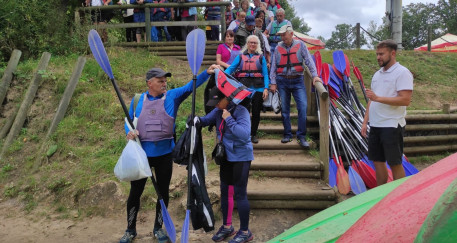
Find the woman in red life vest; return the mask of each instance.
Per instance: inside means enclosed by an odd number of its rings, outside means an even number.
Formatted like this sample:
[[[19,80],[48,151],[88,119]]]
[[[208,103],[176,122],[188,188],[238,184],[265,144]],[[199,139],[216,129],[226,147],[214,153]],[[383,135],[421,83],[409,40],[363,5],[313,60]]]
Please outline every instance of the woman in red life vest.
[[[263,100],[267,98],[268,94],[269,81],[268,74],[267,62],[262,52],[259,38],[254,35],[249,35],[246,40],[246,44],[242,50],[242,54],[236,57],[232,64],[226,69],[226,73],[231,74],[237,71],[236,77],[242,84],[251,89],[256,91],[251,99],[251,103],[246,108],[250,111],[252,106],[251,136],[251,140],[254,144],[259,142],[256,136],[260,120],[260,112],[262,108]]]

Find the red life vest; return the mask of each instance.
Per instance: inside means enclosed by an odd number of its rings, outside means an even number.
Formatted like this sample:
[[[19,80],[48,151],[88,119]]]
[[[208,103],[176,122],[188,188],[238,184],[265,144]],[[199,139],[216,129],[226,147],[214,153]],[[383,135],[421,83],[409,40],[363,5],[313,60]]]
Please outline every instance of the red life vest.
[[[251,58],[247,52],[246,52],[241,55],[240,65],[239,66],[241,67],[237,77],[263,77],[262,70],[262,65],[261,61],[262,55],[256,54],[254,54]]]
[[[285,72],[284,68],[291,69],[292,69],[297,72],[303,72],[304,70],[302,57],[300,55],[301,47],[300,42],[296,42],[290,49],[288,53],[287,49],[283,47],[285,46],[279,45],[276,48],[280,56],[279,58],[279,62],[277,62],[277,68],[276,73],[281,74]]]
[[[253,86],[257,88],[260,87],[264,87],[264,80],[262,70],[262,61],[263,55],[255,54],[252,57],[246,52],[241,55],[240,65],[238,66],[241,67],[236,75],[241,83],[248,87],[252,87]]]

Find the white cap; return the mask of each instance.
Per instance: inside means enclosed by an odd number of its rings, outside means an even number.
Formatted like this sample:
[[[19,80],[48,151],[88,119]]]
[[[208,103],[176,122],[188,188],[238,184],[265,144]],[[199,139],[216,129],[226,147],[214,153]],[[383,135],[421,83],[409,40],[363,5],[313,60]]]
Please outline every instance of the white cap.
[[[281,34],[286,32],[289,31],[293,31],[293,29],[291,25],[289,24],[285,24],[287,25],[282,26],[277,33],[277,34]]]

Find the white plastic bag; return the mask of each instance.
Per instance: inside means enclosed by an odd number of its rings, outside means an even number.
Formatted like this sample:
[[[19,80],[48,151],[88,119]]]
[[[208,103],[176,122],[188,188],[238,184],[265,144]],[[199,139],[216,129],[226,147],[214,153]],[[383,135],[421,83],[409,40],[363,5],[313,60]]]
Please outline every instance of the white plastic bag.
[[[132,181],[141,179],[152,176],[152,174],[145,151],[141,147],[139,144],[132,140],[129,140],[120,157],[114,169],[114,172],[117,178],[122,181]]]
[[[263,106],[268,108],[272,108],[276,115],[277,114],[281,112],[281,102],[278,90],[273,93],[270,89],[268,92],[269,92],[267,99],[264,100],[263,105]]]

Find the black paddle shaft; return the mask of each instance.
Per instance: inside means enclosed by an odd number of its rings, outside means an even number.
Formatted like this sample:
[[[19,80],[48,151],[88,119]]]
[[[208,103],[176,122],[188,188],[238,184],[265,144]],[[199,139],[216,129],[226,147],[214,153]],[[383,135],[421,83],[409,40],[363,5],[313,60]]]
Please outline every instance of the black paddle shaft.
[[[193,166],[192,166],[194,146],[191,145],[191,149],[190,152],[189,156],[188,169],[188,186],[187,205],[187,209],[189,209],[190,211],[191,205],[191,194],[192,170]],[[195,110],[196,94],[196,81],[197,77],[194,73],[193,77],[192,92],[192,104],[191,115],[191,119],[189,127],[191,132],[191,143],[192,145],[193,142],[195,145],[194,137],[192,137],[192,128],[194,125]]]

